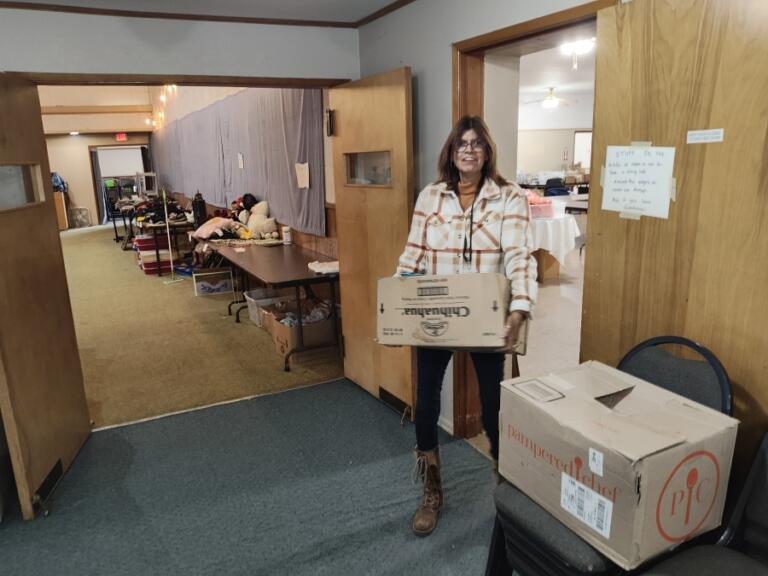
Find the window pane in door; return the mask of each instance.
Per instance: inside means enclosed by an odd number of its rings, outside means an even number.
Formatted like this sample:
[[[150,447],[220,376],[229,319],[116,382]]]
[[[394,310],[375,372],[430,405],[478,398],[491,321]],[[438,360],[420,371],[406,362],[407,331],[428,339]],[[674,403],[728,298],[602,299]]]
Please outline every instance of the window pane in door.
[[[31,203],[35,202],[35,198],[34,191],[28,166],[16,165],[0,165],[0,210],[16,208]]]

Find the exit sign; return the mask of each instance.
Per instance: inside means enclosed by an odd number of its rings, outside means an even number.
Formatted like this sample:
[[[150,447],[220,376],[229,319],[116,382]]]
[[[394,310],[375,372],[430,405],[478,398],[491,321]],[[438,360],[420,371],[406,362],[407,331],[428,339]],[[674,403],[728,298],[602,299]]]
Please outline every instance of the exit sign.
[[[126,132],[122,132],[120,133],[116,133],[115,136],[115,140],[118,142],[125,142],[128,140],[128,136]]]

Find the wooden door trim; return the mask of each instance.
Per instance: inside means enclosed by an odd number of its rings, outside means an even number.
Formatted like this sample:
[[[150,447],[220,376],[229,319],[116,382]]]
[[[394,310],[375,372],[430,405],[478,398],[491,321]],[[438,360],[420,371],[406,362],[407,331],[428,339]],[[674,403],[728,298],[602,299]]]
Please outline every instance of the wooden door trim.
[[[487,50],[515,42],[520,43],[520,56],[540,50],[535,38],[544,34],[567,28],[596,19],[599,10],[616,5],[619,0],[595,0],[584,4],[457,42],[452,45],[452,123],[455,124],[464,114],[483,116],[484,84],[484,57]],[[480,401],[475,397],[477,385],[468,378],[468,371],[471,361],[467,353],[457,351],[454,355],[453,371],[454,435],[461,437],[472,437],[480,432],[481,424],[476,415]]]
[[[160,86],[171,84],[186,86],[215,86],[238,87],[283,88],[330,88],[350,81],[344,78],[256,77],[252,76],[236,76],[161,74],[131,74],[75,73],[37,72],[20,71],[16,72],[4,72],[9,77],[17,77],[37,85],[123,85],[128,84],[135,85]]]
[[[619,0],[595,0],[585,4],[551,14],[457,42],[453,44],[453,73],[452,84],[453,112],[452,119],[454,124],[461,116],[471,113],[471,103],[477,99],[475,91],[482,90],[482,83],[476,84],[478,76],[466,73],[471,62],[482,59],[486,50],[519,41],[595,19],[599,10],[616,5]],[[536,51],[534,45],[531,45],[530,52]]]

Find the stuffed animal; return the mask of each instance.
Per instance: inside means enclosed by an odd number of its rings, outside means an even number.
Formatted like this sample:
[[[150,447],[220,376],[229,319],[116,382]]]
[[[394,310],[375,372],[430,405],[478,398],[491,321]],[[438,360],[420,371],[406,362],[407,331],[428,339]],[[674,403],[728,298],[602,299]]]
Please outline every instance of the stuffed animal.
[[[237,221],[225,218],[216,217],[207,221],[194,232],[193,236],[198,239],[205,240],[211,238],[223,238],[225,231],[230,232],[241,239],[250,239],[254,237],[250,230],[244,225]]]
[[[262,201],[253,206],[250,211],[250,215],[247,222],[247,227],[256,238],[268,239],[271,238],[278,238],[279,234],[277,230],[277,224],[274,218],[268,218],[269,210],[267,201]]]

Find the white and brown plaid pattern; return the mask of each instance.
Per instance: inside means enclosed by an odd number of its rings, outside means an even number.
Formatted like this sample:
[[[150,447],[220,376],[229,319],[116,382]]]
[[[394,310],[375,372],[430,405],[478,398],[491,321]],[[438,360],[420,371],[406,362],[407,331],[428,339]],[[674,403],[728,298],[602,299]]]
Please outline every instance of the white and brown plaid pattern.
[[[465,239],[470,220],[470,209],[462,210],[457,195],[443,184],[433,184],[426,187],[418,197],[406,248],[399,260],[397,273],[421,273],[437,275],[470,273],[503,272],[510,280],[512,297],[509,310],[529,311],[536,298],[536,262],[532,254],[532,236],[529,225],[530,213],[525,193],[515,183],[501,188],[491,181],[485,183],[477,197],[474,208],[471,260],[468,264],[463,259]]]

